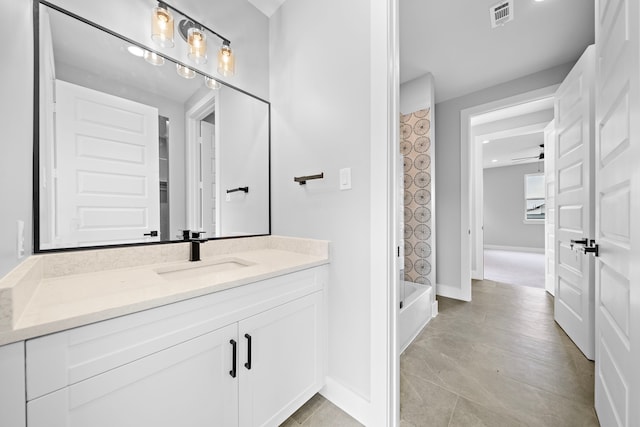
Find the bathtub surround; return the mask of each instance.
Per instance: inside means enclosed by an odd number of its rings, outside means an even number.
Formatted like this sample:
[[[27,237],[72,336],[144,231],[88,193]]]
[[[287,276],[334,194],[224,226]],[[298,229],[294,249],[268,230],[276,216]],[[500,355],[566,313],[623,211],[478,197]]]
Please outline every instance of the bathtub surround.
[[[405,256],[404,265],[404,277],[406,281],[427,285],[431,285],[430,275],[432,268],[432,234],[431,155],[431,141],[429,132],[431,127],[430,109],[425,109],[401,116],[401,136],[400,151],[404,159],[404,252]]]

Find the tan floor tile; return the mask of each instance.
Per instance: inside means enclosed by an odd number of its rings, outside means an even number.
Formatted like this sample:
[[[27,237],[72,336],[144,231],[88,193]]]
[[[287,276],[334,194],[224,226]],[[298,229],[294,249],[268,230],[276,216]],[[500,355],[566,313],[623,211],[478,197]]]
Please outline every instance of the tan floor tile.
[[[516,427],[525,426],[527,425],[507,415],[492,411],[487,408],[470,401],[461,397],[457,403],[449,425],[449,427]]]
[[[361,427],[362,425],[329,401],[327,401],[326,404],[322,405],[313,415],[301,425],[305,427]]]
[[[458,398],[456,394],[450,392],[432,383],[410,375],[401,375],[400,387],[401,391],[400,403],[401,409],[401,419],[416,427],[447,427],[450,420],[456,403]]]

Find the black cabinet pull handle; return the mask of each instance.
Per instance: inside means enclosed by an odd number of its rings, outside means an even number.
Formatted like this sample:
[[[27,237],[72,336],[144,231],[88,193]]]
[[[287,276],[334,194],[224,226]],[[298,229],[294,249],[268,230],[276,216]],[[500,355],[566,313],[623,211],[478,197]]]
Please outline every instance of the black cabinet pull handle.
[[[232,360],[232,370],[228,373],[232,376],[230,377],[236,378],[237,374],[237,344],[235,340],[231,339],[230,343],[232,346],[232,355],[233,353]]]
[[[244,337],[248,340],[247,363],[244,364],[245,368],[249,370],[251,369],[251,365],[252,347],[252,338],[249,334],[245,334]]]

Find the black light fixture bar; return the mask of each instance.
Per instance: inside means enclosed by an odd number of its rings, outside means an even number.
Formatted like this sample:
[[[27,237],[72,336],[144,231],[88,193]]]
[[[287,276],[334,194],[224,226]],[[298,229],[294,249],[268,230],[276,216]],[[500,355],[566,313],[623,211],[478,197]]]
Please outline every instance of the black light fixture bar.
[[[223,44],[230,45],[230,40],[204,25],[199,22],[185,13],[175,7],[164,1],[158,1],[158,5],[162,7],[163,6],[168,9],[170,9],[179,14],[190,21],[202,28],[205,29],[219,38],[223,41]]]

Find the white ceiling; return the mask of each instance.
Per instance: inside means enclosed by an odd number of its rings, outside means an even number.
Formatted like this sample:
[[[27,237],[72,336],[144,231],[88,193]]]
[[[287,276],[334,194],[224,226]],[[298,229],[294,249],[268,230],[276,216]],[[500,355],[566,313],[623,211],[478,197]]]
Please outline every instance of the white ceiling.
[[[259,10],[268,17],[269,17],[283,4],[285,0],[247,0],[252,4]]]
[[[436,102],[447,100],[577,59],[584,50],[594,39],[594,2],[589,0],[546,0],[542,2],[531,0],[514,0],[514,20],[496,29],[491,29],[489,9],[498,0],[400,0],[399,4],[400,26],[400,81],[403,83],[430,72],[434,75]]]
[[[489,140],[489,143],[482,143],[483,153],[483,167],[488,168],[517,165],[518,164],[538,162],[537,157],[542,149],[538,146],[544,143],[544,136],[543,132],[536,132],[536,133],[512,136],[508,137]],[[527,158],[523,160],[515,160],[513,159]]]

